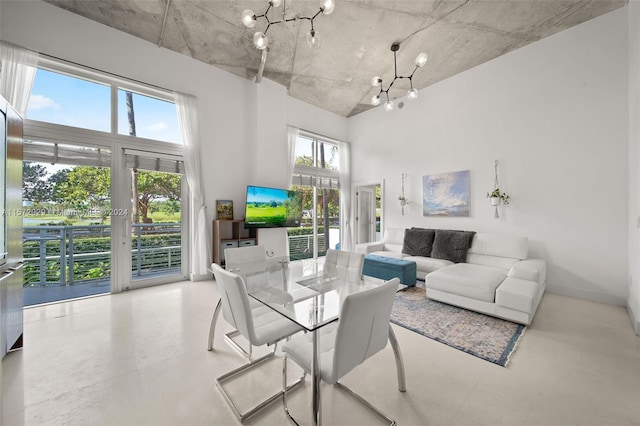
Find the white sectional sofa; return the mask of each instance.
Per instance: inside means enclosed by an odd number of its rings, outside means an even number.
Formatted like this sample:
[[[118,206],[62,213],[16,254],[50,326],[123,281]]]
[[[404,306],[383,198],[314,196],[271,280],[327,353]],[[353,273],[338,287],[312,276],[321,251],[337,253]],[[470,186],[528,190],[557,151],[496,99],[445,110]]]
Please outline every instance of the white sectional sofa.
[[[474,233],[464,261],[442,259],[442,242],[435,257],[406,253],[404,228],[389,228],[385,232],[383,241],[356,245],[356,251],[363,253],[404,259],[416,262],[418,278],[425,280],[428,298],[524,324],[530,324],[538,307],[546,286],[546,264],[545,260],[528,258],[528,239],[523,237],[494,234]],[[437,244],[439,235],[458,231],[436,230],[420,230],[435,232],[434,248]]]

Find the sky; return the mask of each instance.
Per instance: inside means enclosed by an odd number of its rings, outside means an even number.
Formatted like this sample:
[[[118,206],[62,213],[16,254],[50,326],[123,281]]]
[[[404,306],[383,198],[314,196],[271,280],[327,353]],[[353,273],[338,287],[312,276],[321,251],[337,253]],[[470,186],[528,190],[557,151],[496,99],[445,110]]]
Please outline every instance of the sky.
[[[111,121],[110,114],[110,86],[67,76],[38,68],[25,118],[105,132],[110,132]],[[136,127],[136,135],[140,137],[176,143],[181,143],[180,133],[175,104],[134,93],[133,99]],[[128,136],[129,132],[124,90],[118,90],[118,133]]]
[[[276,202],[286,201],[288,198],[288,194],[285,190],[281,189],[268,188],[255,186],[249,186],[247,190],[248,192],[247,197],[249,202],[263,202],[278,201]]]

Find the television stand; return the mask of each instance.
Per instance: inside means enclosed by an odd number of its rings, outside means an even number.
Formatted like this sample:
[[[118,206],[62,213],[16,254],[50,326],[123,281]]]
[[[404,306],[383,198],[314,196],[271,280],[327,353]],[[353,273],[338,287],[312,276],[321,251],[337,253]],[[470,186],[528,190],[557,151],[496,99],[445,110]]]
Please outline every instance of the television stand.
[[[218,219],[213,221],[213,262],[218,264],[224,267],[224,249],[232,247],[240,247],[258,245],[257,229],[244,229],[244,220],[220,220]]]

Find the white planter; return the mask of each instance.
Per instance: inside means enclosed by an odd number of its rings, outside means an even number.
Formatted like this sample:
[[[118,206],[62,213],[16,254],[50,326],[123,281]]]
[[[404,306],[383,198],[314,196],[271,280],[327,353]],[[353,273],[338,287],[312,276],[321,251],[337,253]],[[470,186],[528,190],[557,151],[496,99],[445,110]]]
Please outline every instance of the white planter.
[[[492,206],[499,206],[501,203],[501,199],[498,197],[490,197],[490,201]]]

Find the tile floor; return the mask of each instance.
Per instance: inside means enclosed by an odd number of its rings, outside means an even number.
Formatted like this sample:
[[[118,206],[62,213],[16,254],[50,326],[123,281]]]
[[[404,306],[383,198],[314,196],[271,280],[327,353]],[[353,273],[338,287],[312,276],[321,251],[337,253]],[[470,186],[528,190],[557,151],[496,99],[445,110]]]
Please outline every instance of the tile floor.
[[[214,342],[215,352],[206,351],[209,322],[218,295],[214,281],[179,283],[33,308],[25,309],[25,348],[5,357],[2,367],[2,425],[239,425],[217,389],[213,378],[245,362],[222,340],[222,332],[231,328],[222,321]],[[395,326],[407,370],[407,393],[398,392],[392,350],[388,347],[345,377],[344,381],[402,425],[640,425],[640,338],[633,333],[625,309],[546,293],[536,316],[507,368],[500,367]],[[323,420],[325,425],[371,425],[380,423],[341,391],[323,385]],[[265,365],[262,371],[230,384],[230,391],[246,402],[280,386],[280,359]],[[292,394],[289,408],[308,425],[310,389],[309,383]],[[262,414],[244,423],[250,425],[287,425],[280,403],[276,403]]]

